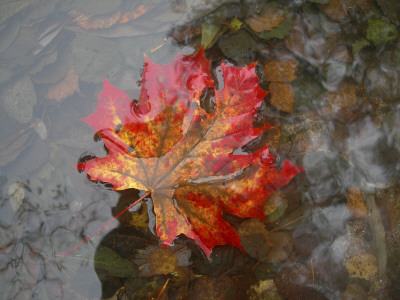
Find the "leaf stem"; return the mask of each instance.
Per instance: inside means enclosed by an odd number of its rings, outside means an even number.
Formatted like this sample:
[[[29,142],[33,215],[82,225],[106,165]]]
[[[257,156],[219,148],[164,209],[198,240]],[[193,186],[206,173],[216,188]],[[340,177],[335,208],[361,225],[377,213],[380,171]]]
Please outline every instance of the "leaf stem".
[[[81,246],[82,245],[89,240],[96,234],[102,230],[115,220],[119,218],[119,217],[138,203],[140,202],[146,197],[152,193],[149,191],[148,191],[141,197],[115,216],[100,227],[90,235],[87,237],[81,242],[75,246],[71,249],[62,253],[62,255],[63,257],[71,253]]]

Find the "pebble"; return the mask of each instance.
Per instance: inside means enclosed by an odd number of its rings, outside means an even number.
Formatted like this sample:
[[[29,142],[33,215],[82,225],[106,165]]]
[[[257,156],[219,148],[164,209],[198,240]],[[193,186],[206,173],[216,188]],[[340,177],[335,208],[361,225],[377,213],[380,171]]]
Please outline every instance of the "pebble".
[[[29,77],[30,76],[25,76],[17,82],[12,86],[6,89],[2,97],[3,102],[3,106],[7,114],[12,118],[16,120],[21,123],[27,123],[31,121],[33,113],[33,109],[36,104],[37,99],[33,84]]]

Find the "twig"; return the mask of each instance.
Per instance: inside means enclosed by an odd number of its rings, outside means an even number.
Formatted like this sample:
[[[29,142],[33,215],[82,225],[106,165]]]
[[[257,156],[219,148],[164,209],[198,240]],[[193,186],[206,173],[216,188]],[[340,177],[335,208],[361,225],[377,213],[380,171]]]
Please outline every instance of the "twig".
[[[315,282],[314,271],[313,267],[312,258],[310,260],[311,269],[312,277],[312,282],[313,286],[315,286]]]
[[[381,280],[386,281],[387,254],[386,243],[386,237],[385,232],[380,215],[378,208],[376,204],[375,199],[376,195],[373,193],[366,193],[365,198],[368,209],[369,210],[368,219],[369,226],[371,231],[377,258],[379,276]]]
[[[301,216],[297,218],[279,227],[273,229],[269,232],[274,232],[282,229],[302,219],[303,218],[305,217],[303,216]]]
[[[163,286],[161,290],[156,298],[156,300],[158,300],[165,290],[167,286],[168,282],[169,284],[170,278],[168,278]]]
[[[134,206],[141,201],[151,193],[149,190],[148,192],[138,199],[138,200],[131,204],[126,208],[118,214],[108,221],[87,237],[81,242],[77,245],[75,246],[71,249],[62,253],[62,255],[63,257],[71,253],[81,246],[82,245],[89,240],[96,234],[102,230],[115,220],[117,219],[123,214]]]
[[[17,133],[13,134],[5,139],[5,140],[0,143],[0,146],[9,144],[13,139],[15,140],[17,136],[34,127],[38,125],[36,123],[32,123],[31,125],[25,128],[18,131]]]
[[[168,39],[164,38],[164,42],[156,47],[150,50],[151,54],[152,53],[158,50],[163,46],[164,46],[167,40]]]
[[[260,261],[257,261],[257,262],[252,268],[252,269],[254,272],[256,268],[260,263]]]

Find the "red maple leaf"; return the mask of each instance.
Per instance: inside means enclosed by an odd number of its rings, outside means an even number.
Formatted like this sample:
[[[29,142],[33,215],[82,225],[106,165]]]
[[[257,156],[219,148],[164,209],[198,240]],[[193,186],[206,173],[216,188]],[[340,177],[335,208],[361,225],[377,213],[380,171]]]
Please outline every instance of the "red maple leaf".
[[[114,191],[134,188],[151,192],[156,218],[156,233],[164,244],[171,244],[176,237],[183,234],[192,239],[200,246],[208,257],[214,246],[228,244],[242,249],[237,231],[223,218],[223,211],[241,217],[256,217],[264,220],[264,202],[273,191],[284,186],[302,169],[285,160],[280,171],[274,167],[274,158],[269,154],[267,146],[251,154],[233,154],[234,150],[243,146],[258,136],[270,126],[254,128],[252,123],[256,112],[267,93],[260,88],[254,63],[246,67],[232,67],[222,62],[220,69],[223,73],[223,89],[216,90],[210,75],[210,62],[204,57],[204,50],[188,56],[178,55],[172,63],[158,66],[146,58],[140,97],[137,102],[132,101],[125,93],[104,80],[104,88],[98,98],[98,106],[95,112],[84,119],[101,137],[110,153],[105,157],[91,159],[76,166],[89,174],[91,179],[112,183]],[[203,90],[215,89],[215,107],[207,111],[201,107],[200,100]]]

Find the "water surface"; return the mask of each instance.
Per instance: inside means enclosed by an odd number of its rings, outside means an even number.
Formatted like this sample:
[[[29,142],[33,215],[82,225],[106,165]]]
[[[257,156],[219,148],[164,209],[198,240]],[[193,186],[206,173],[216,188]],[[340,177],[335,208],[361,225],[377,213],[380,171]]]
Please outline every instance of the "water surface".
[[[0,169],[1,192],[0,229],[0,271],[2,299],[271,299],[393,299],[398,299],[400,291],[400,195],[399,191],[400,113],[400,5],[395,1],[344,0],[294,1],[221,1],[191,0],[159,1],[89,0],[69,1],[19,0],[0,3],[0,89],[1,94]],[[231,246],[217,246],[212,252],[210,262],[194,241],[182,236],[168,249],[163,248],[154,231],[155,224],[152,203],[150,197],[69,255],[61,256],[145,193],[137,190],[114,192],[109,184],[91,181],[74,167],[79,161],[108,154],[102,142],[89,126],[80,120],[94,111],[105,78],[133,99],[138,99],[145,54],[154,62],[162,64],[172,61],[178,53],[190,54],[198,50],[202,44],[220,85],[219,66],[222,60],[234,66],[245,66],[256,61],[261,87],[269,92],[255,119],[255,125],[268,124],[274,126],[240,152],[250,152],[267,143],[279,167],[286,158],[306,170],[269,198],[265,210],[267,222],[251,219],[241,219],[225,213],[225,218],[239,231],[245,253]],[[213,104],[205,101],[201,103],[206,110]]]

